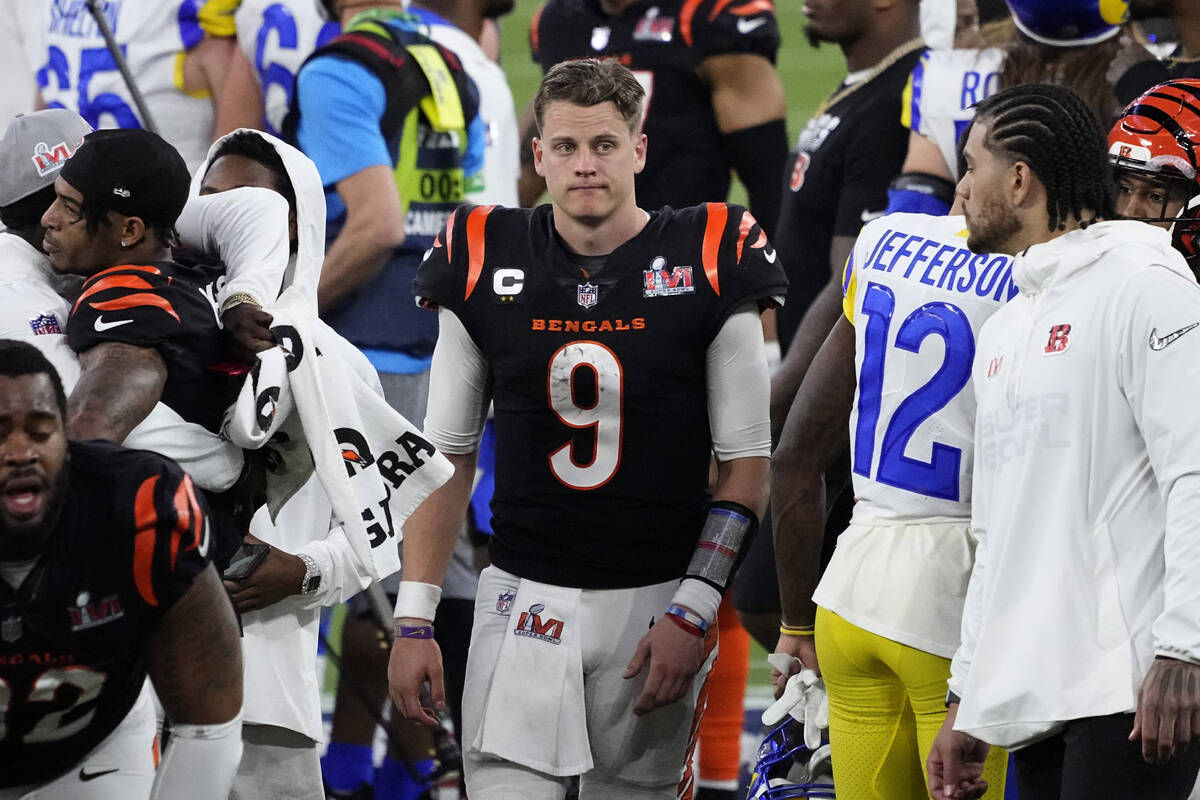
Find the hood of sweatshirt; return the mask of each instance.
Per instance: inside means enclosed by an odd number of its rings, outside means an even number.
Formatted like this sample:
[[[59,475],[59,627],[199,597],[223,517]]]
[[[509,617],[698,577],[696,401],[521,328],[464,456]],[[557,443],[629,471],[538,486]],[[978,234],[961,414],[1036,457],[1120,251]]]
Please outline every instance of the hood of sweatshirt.
[[[190,192],[191,196],[197,196],[208,167],[226,139],[238,133],[247,132],[257,135],[274,148],[280,157],[294,189],[296,200],[297,250],[290,258],[281,289],[293,287],[312,303],[312,307],[316,308],[317,287],[325,252],[325,223],[326,211],[323,185],[314,163],[299,150],[280,139],[265,132],[251,129],[240,129],[214,141],[201,165],[193,175]]]
[[[1145,264],[1163,266],[1189,278],[1191,274],[1184,259],[1172,246],[1169,231],[1145,223],[1128,220],[1115,220],[1100,222],[1069,232],[1047,242],[1031,246],[1014,259],[1013,279],[1024,295],[1035,295],[1082,272],[1103,259],[1115,248],[1122,247],[1122,258],[1132,258]]]

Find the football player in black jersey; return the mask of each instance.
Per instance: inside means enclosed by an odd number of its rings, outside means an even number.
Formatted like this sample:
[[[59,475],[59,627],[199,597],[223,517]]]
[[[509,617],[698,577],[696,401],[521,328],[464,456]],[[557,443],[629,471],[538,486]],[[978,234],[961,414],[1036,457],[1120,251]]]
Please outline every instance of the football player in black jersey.
[[[67,442],[65,424],[67,402],[57,374],[41,352],[27,343],[0,340],[0,766],[0,798],[63,798],[69,800],[151,797],[174,798],[227,798],[240,755],[242,684],[240,647],[233,611],[208,557],[210,537],[207,508],[177,464],[147,451],[130,450],[107,442]],[[173,728],[165,756],[155,774],[155,713],[145,685],[148,673]]]
[[[748,189],[750,210],[771,234],[779,211],[780,179],[787,153],[786,105],[781,83],[773,65],[781,41],[772,2],[761,0],[548,0],[532,19],[530,37],[533,56],[545,72],[562,61],[587,57],[617,59],[634,73],[647,93],[644,129],[652,145],[647,151],[645,168],[635,180],[639,202],[651,210],[666,205],[679,208],[726,199],[733,169]],[[523,146],[522,205],[532,205],[541,194],[543,183],[534,176],[531,150]]]
[[[68,344],[79,354],[82,373],[69,399],[68,430],[72,438],[121,441],[159,399],[186,420],[217,433],[223,412],[236,394],[243,369],[238,369],[217,320],[216,300],[224,273],[220,264],[186,264],[173,259],[174,225],[186,201],[190,176],[178,152],[156,134],[142,130],[102,130],[89,134],[55,180],[56,200],[43,216],[44,248],[56,270],[87,277],[67,325]],[[217,533],[213,561],[225,565],[250,517],[235,492],[209,495]]]
[[[647,140],[639,131],[644,93],[633,74],[614,60],[585,59],[558,64],[546,74],[534,103],[541,136],[535,142],[535,162],[553,202],[532,210],[461,206],[425,257],[414,288],[424,304],[439,309],[440,335],[434,357],[426,434],[455,464],[455,475],[405,523],[405,565],[396,608],[397,636],[388,669],[393,698],[405,717],[436,722],[420,704],[418,689],[429,680],[435,707],[444,704],[440,660],[430,625],[445,568],[470,491],[478,440],[491,399],[497,436],[490,567],[481,575],[464,697],[466,787],[473,797],[562,797],[567,776],[581,774],[580,797],[672,798],[692,789],[688,764],[699,692],[713,655],[713,623],[723,588],[766,503],[769,452],[768,381],[759,311],[787,288],[773,248],[749,211],[722,203],[649,213],[638,207],[633,180],[644,164]],[[706,493],[709,458],[715,451],[719,475],[712,499]]]

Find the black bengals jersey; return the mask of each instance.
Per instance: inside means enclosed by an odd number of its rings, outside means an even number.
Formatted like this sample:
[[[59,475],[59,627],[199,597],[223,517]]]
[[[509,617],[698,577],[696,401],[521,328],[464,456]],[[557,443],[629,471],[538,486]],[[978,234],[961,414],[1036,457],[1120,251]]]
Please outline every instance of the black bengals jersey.
[[[551,205],[531,210],[464,206],[455,213],[420,267],[413,289],[424,304],[445,307],[457,315],[488,361],[496,437],[491,559],[501,569],[541,582],[585,588],[620,588],[650,584],[682,577],[703,523],[711,442],[706,390],[706,350],[728,317],[741,305],[766,302],[786,292],[786,282],[771,245],[755,220],[742,207],[713,203],[683,210],[660,209],[640,233],[616,249],[596,275],[585,273],[554,232]]]
[[[834,236],[856,236],[863,225],[887,209],[887,187],[899,173],[908,149],[909,131],[901,124],[902,96],[910,74],[924,50],[916,46],[877,75],[854,88],[844,82],[830,98],[836,101],[812,117],[800,134],[786,166],[780,217],[773,235],[790,280],[789,302],[777,317],[779,338],[785,349],[807,309],[830,280],[830,249]]]
[[[167,377],[161,400],[186,420],[218,433],[224,409],[235,399],[240,380],[225,371],[231,358],[223,340],[216,309],[216,295],[224,280],[223,267],[172,262],[159,262],[149,265],[128,265],[112,267],[88,278],[71,313],[67,328],[68,343],[75,352],[82,353],[103,342],[119,342],[158,350],[167,366]]]
[[[60,520],[40,560],[16,590],[0,578],[0,701],[0,788],[44,782],[69,770],[116,728],[136,702],[146,676],[143,649],[147,636],[208,563],[207,509],[191,482],[175,463],[158,455],[99,441],[69,443],[69,459],[61,477],[69,482]]]
[[[649,140],[645,169],[636,177],[636,194],[642,206],[652,208],[668,205],[678,208],[726,199],[730,184],[731,163],[724,152],[709,89],[696,70],[701,61],[716,54],[759,54],[773,63],[781,41],[771,0],[637,0],[616,17],[605,14],[597,0],[549,0],[536,14],[531,25],[531,46],[534,58],[545,72],[559,62],[586,57],[614,57],[635,73],[647,93],[645,131]]]

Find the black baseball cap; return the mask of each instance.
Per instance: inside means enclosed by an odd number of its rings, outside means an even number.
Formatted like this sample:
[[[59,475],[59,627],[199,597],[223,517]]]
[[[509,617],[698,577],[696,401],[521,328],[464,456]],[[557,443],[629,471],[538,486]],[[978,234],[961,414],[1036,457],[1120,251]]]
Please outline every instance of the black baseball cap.
[[[129,217],[139,217],[148,225],[173,226],[183,209],[189,195],[190,175],[183,159],[175,148],[157,134],[141,129],[112,129],[96,131],[86,136],[83,142],[61,170],[61,177],[84,196],[84,204]]]

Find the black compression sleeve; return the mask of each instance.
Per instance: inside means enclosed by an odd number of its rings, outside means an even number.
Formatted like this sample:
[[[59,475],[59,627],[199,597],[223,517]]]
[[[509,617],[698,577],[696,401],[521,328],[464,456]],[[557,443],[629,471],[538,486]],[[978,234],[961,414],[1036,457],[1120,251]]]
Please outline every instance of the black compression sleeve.
[[[722,146],[728,158],[748,192],[750,211],[766,232],[769,237],[773,236],[781,205],[782,181],[788,153],[788,146],[785,120],[778,119],[752,127],[722,134]]]

